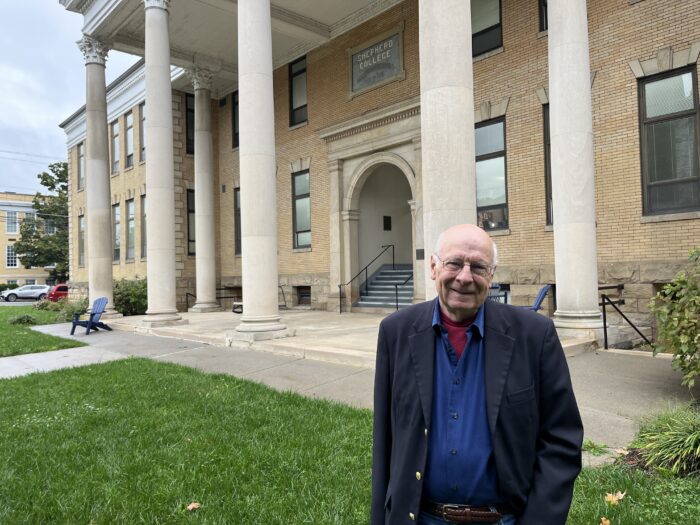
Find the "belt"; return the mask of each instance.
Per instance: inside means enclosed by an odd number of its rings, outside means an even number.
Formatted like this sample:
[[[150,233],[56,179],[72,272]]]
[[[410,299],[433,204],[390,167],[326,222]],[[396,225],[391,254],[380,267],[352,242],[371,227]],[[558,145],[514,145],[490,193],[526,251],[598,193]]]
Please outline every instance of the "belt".
[[[483,506],[478,506],[455,504],[443,504],[430,501],[423,501],[421,504],[421,510],[438,517],[449,523],[498,523],[504,514],[509,514],[513,512],[512,509],[505,505]]]

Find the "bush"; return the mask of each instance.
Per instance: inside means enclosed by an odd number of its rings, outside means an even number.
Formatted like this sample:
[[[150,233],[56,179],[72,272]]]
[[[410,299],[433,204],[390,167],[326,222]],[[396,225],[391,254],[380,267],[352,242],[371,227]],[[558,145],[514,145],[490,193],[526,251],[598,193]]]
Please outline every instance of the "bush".
[[[29,314],[24,314],[22,315],[16,316],[9,318],[9,323],[15,325],[37,325],[37,319],[33,316]]]
[[[33,309],[48,311],[61,311],[61,306],[58,302],[54,302],[47,300],[40,300],[33,305]]]
[[[0,292],[9,289],[14,289],[18,287],[19,285],[15,283],[9,284],[5,283],[1,283],[3,284],[0,284]]]
[[[700,474],[700,409],[696,406],[685,406],[663,413],[643,423],[634,445],[639,448],[639,452],[647,466],[663,472],[667,472],[675,476]]]
[[[57,308],[58,314],[56,320],[58,322],[64,322],[72,320],[74,314],[81,315],[85,314],[88,308],[88,298],[86,297],[76,301],[71,301],[66,298],[64,298],[54,303],[57,307],[49,308],[53,310]]]
[[[682,384],[692,388],[695,383],[695,379],[700,373],[700,249],[691,251],[689,269],[681,272],[654,297],[650,304],[650,308],[656,317],[658,328],[658,336],[654,351],[668,350],[674,354],[673,363],[674,368],[682,371],[683,375]]]
[[[147,309],[147,280],[137,278],[132,280],[122,279],[116,282],[114,288],[114,305],[116,310],[125,316],[145,314]]]

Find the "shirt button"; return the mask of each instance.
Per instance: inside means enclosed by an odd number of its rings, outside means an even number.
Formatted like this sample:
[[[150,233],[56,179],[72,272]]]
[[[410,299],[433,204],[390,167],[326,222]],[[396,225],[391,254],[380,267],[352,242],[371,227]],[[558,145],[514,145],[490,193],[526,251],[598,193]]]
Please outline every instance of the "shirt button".
[[[416,517],[415,519],[415,514],[411,512],[409,512],[409,519],[413,521],[415,521]]]
[[[416,474],[415,475],[417,480],[421,480],[421,476],[422,477],[420,472],[416,472]]]
[[[457,449],[453,449],[455,448],[451,449],[451,452],[450,450],[451,455],[457,455]]]
[[[458,412],[457,414],[456,412],[452,414],[452,419],[456,419],[454,420],[458,419],[459,415],[458,417]]]
[[[455,379],[454,380],[454,384],[455,384],[459,385],[461,381],[460,380],[459,378]]]
[[[426,437],[428,434],[428,428],[425,428],[424,432]]]

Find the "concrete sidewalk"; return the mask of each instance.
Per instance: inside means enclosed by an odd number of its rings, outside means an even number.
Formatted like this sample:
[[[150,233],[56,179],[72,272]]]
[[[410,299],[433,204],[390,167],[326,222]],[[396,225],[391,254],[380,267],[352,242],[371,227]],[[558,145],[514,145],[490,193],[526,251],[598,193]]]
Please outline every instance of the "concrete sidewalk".
[[[148,358],[193,367],[206,372],[228,374],[266,384],[280,390],[291,390],[310,397],[324,398],[363,408],[372,407],[373,373],[371,366],[354,366],[255,349],[218,346],[195,341],[117,331],[71,336],[69,323],[36,327],[41,332],[88,342],[91,346],[85,347],[0,359],[0,378],[15,377],[29,373],[110,361],[131,356]],[[614,449],[628,444],[636,432],[640,417],[691,399],[691,393],[680,385],[680,375],[672,370],[669,356],[652,357],[639,352],[621,351],[586,351],[567,356],[577,398],[584,423],[586,438]],[[377,321],[357,318],[357,331],[363,323],[365,336],[356,338],[348,330],[334,326],[306,325],[307,335],[315,345],[344,346],[350,338],[360,351],[373,355]],[[590,464],[606,460],[585,455],[585,463]],[[373,331],[369,325],[375,325],[374,336],[366,334]]]

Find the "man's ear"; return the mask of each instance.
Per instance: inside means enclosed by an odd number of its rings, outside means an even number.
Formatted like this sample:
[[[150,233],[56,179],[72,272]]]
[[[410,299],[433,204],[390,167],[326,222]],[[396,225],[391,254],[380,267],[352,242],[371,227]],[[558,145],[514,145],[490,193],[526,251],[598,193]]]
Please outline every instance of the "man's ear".
[[[431,255],[430,258],[431,280],[436,280],[437,275],[436,264],[436,259],[435,255]]]

